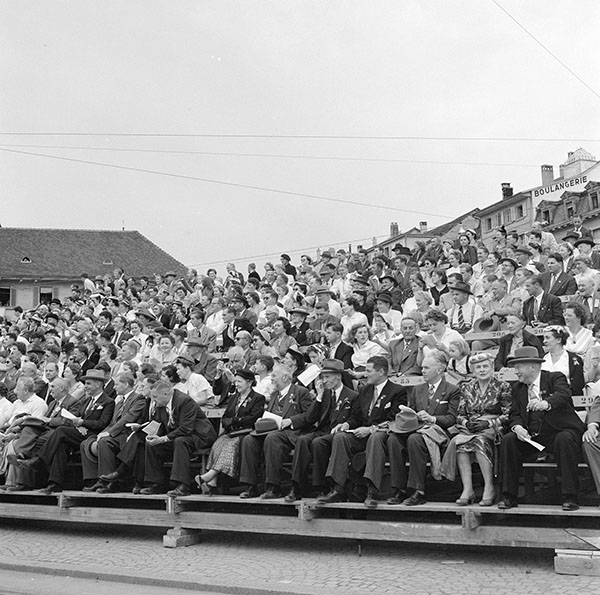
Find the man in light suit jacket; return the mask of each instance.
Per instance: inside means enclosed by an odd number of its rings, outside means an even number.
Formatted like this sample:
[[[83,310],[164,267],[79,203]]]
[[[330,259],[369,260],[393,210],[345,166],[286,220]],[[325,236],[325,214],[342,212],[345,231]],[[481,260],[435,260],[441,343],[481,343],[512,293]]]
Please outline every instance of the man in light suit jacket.
[[[419,341],[416,335],[417,329],[417,325],[413,318],[404,318],[401,323],[402,338],[394,339],[389,343],[390,373],[394,374],[409,375],[420,375],[421,369],[417,362]]]
[[[587,321],[586,322],[587,326],[591,328],[594,324],[600,314],[600,292],[596,291],[595,286],[595,280],[591,277],[584,277],[579,280],[577,293],[574,297],[573,301],[581,304],[586,314]]]
[[[543,281],[539,275],[534,275],[525,281],[525,288],[531,297],[524,302],[523,307],[523,315],[527,325],[535,326],[558,325],[565,325],[562,304],[559,298],[548,293],[543,290]]]
[[[344,366],[341,361],[334,359],[326,359],[323,363],[321,373],[321,381],[317,383],[317,395],[306,415],[307,426],[314,428],[310,432],[300,436],[296,442],[292,466],[292,488],[285,499],[289,503],[301,498],[305,491],[309,466],[313,462],[312,485],[317,489],[324,489],[326,484],[325,475],[330,454],[333,437],[343,423],[349,419],[352,406],[358,394],[354,391],[343,385]]]
[[[366,362],[367,384],[360,390],[358,398],[354,401],[349,420],[341,425],[334,435],[331,454],[326,474],[332,485],[332,491],[318,500],[327,503],[342,501],[346,499],[346,483],[349,477],[349,468],[353,455],[366,450],[370,437],[395,418],[400,405],[407,403],[407,389],[388,380],[388,364],[386,358],[379,356],[373,356]]]
[[[135,379],[131,374],[123,373],[117,376],[115,384],[116,390],[115,409],[108,427],[96,436],[88,437],[80,446],[84,485],[84,491],[96,491],[100,493],[107,493],[114,490],[110,483],[98,477],[112,473],[117,468],[117,455],[123,446],[130,432],[126,424],[140,423],[146,414],[146,400],[143,395],[134,392]]]
[[[424,436],[416,430],[410,433],[401,433],[391,432],[387,440],[387,452],[390,463],[391,485],[395,492],[394,496],[387,502],[391,504],[402,504],[413,506],[425,503],[425,484],[427,465],[430,455]],[[455,424],[460,398],[460,390],[454,385],[446,381],[444,377],[448,361],[444,353],[435,351],[423,359],[422,368],[424,383],[414,387],[408,402],[409,407],[415,411],[420,422],[427,424],[434,424],[443,433],[451,426]],[[365,475],[372,483],[373,490],[380,488],[381,478],[381,458],[385,456],[385,450],[381,449],[373,453],[377,464],[372,465],[373,470],[369,472],[369,464]],[[366,505],[373,504],[368,500],[376,498],[376,492],[372,491],[367,498]],[[410,463],[408,476],[406,472],[406,455]],[[407,497],[407,489],[413,492]],[[379,473],[374,472],[379,468]]]
[[[553,253],[549,255],[547,263],[547,271],[540,275],[543,290],[548,293],[555,296],[572,295],[576,293],[577,289],[577,283],[575,278],[563,271],[563,257],[558,253]]]
[[[534,347],[522,347],[515,350],[514,358],[510,360],[516,371],[519,381],[512,385],[512,403],[509,415],[509,430],[503,437],[500,452],[502,487],[502,498],[497,507],[503,510],[517,506],[518,485],[523,462],[535,460],[539,454],[538,450],[526,441],[530,439],[544,446],[547,452],[553,453],[561,480],[562,502],[563,511],[578,510],[577,497],[579,486],[578,465],[581,455],[581,441],[585,426],[575,411],[567,379],[562,373],[541,371],[542,361]]]
[[[258,476],[261,462],[264,458],[266,491],[262,496],[263,499],[281,498],[281,478],[283,463],[294,447],[302,431],[309,426],[306,416],[312,402],[311,394],[306,388],[292,384],[292,375],[288,368],[282,365],[274,366],[271,376],[272,384],[275,390],[271,395],[267,411],[283,418],[280,429],[264,435],[246,435],[242,440],[241,453],[240,482],[247,485],[246,490],[239,495],[243,499],[258,497]]]

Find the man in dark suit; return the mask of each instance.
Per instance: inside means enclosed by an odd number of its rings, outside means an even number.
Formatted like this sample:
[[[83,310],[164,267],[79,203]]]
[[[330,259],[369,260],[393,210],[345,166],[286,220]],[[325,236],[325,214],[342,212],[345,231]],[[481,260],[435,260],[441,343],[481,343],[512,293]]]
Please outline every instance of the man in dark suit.
[[[115,384],[116,392],[115,407],[113,415],[108,427],[96,436],[92,436],[83,441],[80,446],[84,485],[84,491],[96,491],[100,493],[107,493],[113,490],[110,483],[97,478],[115,471],[117,464],[117,455],[123,446],[130,432],[126,424],[139,423],[146,414],[146,400],[143,395],[134,392],[135,379],[131,374],[123,373],[117,376]]]
[[[252,332],[254,328],[248,319],[244,318],[236,318],[236,312],[234,308],[230,307],[225,307],[222,312],[223,320],[226,326],[222,332],[223,345],[221,350],[226,351],[235,345],[235,337],[237,332],[241,330]]]
[[[327,503],[342,501],[346,499],[345,491],[349,472],[349,468],[353,455],[366,449],[369,438],[381,428],[394,418],[401,404],[406,404],[407,398],[407,393],[405,388],[391,382],[387,379],[388,365],[386,358],[379,356],[373,356],[367,362],[366,369],[367,375],[366,379],[367,383],[360,391],[352,406],[349,420],[341,425],[334,435],[331,454],[325,476],[332,482],[332,491],[318,500]]]
[[[132,335],[126,330],[127,321],[125,317],[120,315],[115,317],[113,321],[114,333],[110,341],[115,345],[120,348],[124,342],[132,338]]]
[[[411,254],[410,249],[397,243],[393,249],[395,256],[394,261],[393,259],[394,267],[392,273],[402,294],[401,299],[402,306],[408,298],[412,296],[412,290],[410,284],[410,276],[411,270],[408,265]]]
[[[417,325],[414,319],[410,318],[404,318],[401,323],[402,338],[394,339],[389,343],[390,373],[404,375],[420,375],[421,369],[417,362],[419,344],[419,340],[416,335],[417,329]]]
[[[103,371],[91,369],[82,379],[85,384],[85,396],[81,398],[73,409],[73,418],[58,416],[51,419],[49,424],[52,429],[47,439],[34,458],[24,461],[19,461],[17,465],[28,468],[36,468],[43,465],[49,470],[49,484],[40,491],[48,494],[62,491],[66,472],[69,452],[79,446],[88,435],[100,433],[108,424],[112,418],[115,403],[103,392],[105,377]]]
[[[551,453],[556,461],[561,478],[562,506],[565,511],[578,510],[577,497],[579,483],[577,466],[581,456],[581,440],[585,427],[574,409],[570,388],[564,375],[559,372],[541,371],[542,359],[533,347],[523,347],[515,350],[515,356],[511,361],[519,379],[512,387],[512,402],[509,418],[509,432],[503,437],[500,452],[502,487],[502,498],[497,507],[503,510],[517,506],[518,486],[523,462],[535,460],[539,454],[538,450],[527,441],[532,440],[544,447],[545,451]]]
[[[327,304],[317,302],[315,305],[314,310],[315,319],[309,323],[310,331],[310,343],[319,343],[325,341],[326,329],[329,324],[338,323],[339,319],[330,313]]]
[[[395,492],[389,503],[413,506],[425,503],[425,481],[430,452],[423,433],[419,430],[408,434],[390,433],[386,441],[381,439],[373,443],[372,448],[367,457],[367,468],[364,475],[372,484],[365,505],[372,507],[381,483],[386,452],[390,462],[391,485]],[[423,359],[422,368],[424,383],[416,386],[409,397],[408,406],[415,411],[420,422],[427,424],[436,437],[443,439],[447,429],[455,423],[460,399],[460,389],[445,380],[447,361],[446,355],[439,351],[434,351]],[[406,455],[410,463],[408,476],[406,472]],[[407,489],[413,492],[407,498]]]
[[[173,388],[169,382],[161,380],[152,385],[151,400],[159,408],[164,407],[162,424],[166,429],[166,434],[159,436],[148,434],[146,438],[145,453],[145,483],[150,484],[141,490],[140,494],[147,495],[163,492],[167,479],[164,467],[165,462],[172,459],[172,466],[169,480],[176,486],[166,493],[170,496],[189,496],[192,479],[190,468],[190,457],[199,449],[210,447],[217,438],[215,429],[202,410],[191,397]]]
[[[527,325],[535,326],[558,325],[565,325],[563,314],[562,304],[559,298],[548,293],[543,290],[543,281],[539,275],[535,275],[526,280],[525,284],[525,288],[531,297],[526,300],[523,305],[523,315]]]
[[[326,359],[323,363],[321,373],[321,380],[316,383],[317,395],[306,415],[307,426],[315,426],[312,432],[301,435],[296,442],[292,466],[292,489],[285,498],[286,502],[292,502],[301,498],[306,488],[308,469],[313,461],[312,484],[316,489],[322,488],[326,485],[325,474],[330,453],[333,437],[343,423],[349,419],[352,406],[357,396],[356,392],[343,385],[342,380],[344,372],[343,364],[340,360]]]
[[[548,256],[547,267],[547,271],[540,275],[543,290],[548,293],[555,296],[572,295],[576,293],[577,289],[577,283],[575,278],[563,271],[563,257],[558,253],[553,253]]]
[[[535,347],[540,357],[543,357],[544,353],[543,346],[541,338],[524,329],[525,325],[525,321],[521,313],[513,313],[506,316],[506,329],[509,333],[500,338],[499,343],[499,350],[495,359],[495,370],[498,371],[507,366],[508,359],[513,350],[513,343],[516,348],[520,346],[530,346]]]
[[[288,368],[282,365],[274,366],[271,378],[274,391],[271,395],[267,411],[283,418],[279,430],[261,436],[250,434],[243,438],[241,446],[240,482],[248,486],[239,496],[243,499],[258,497],[257,485],[261,460],[264,458],[266,491],[262,496],[263,500],[281,497],[281,474],[284,461],[294,448],[297,440],[303,430],[308,427],[306,415],[313,401],[308,389],[292,383],[292,375]]]
[[[573,229],[569,233],[574,235],[578,239],[585,237],[592,238],[593,236],[591,229],[583,226],[583,219],[581,215],[577,214],[573,216]]]
[[[352,369],[353,366],[351,358],[353,354],[353,350],[351,346],[342,341],[342,335],[344,331],[343,326],[339,323],[335,323],[327,325],[325,334],[328,346],[328,358],[342,361],[345,369]]]

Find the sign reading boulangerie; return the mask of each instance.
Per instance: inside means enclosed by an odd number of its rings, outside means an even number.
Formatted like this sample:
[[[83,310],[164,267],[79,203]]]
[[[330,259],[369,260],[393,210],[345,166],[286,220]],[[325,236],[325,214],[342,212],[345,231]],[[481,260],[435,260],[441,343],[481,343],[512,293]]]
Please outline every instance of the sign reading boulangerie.
[[[546,196],[550,194],[577,186],[585,184],[588,182],[588,175],[584,175],[554,183],[533,190],[533,194],[534,198]]]

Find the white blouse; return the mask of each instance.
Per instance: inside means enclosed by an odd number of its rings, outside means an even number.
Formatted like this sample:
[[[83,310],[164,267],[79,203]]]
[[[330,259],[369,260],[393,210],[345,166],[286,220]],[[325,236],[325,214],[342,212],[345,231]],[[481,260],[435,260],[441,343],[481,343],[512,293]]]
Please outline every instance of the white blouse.
[[[567,350],[563,350],[561,357],[555,362],[552,361],[552,357],[550,353],[549,353],[544,356],[544,360],[542,364],[542,370],[553,372],[560,372],[564,374],[569,384],[570,384],[569,356]]]

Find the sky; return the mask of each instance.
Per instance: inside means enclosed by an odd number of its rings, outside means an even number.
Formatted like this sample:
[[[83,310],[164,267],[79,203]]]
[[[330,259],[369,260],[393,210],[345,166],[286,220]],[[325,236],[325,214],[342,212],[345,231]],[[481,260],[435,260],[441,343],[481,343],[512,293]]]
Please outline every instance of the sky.
[[[540,185],[540,164],[554,164],[556,175],[568,152],[582,146],[600,159],[600,61],[597,38],[598,1],[528,0],[306,1],[62,1],[0,1],[0,178],[2,185],[0,220],[1,226],[138,230],[180,261],[203,272],[211,265],[221,271],[230,260],[243,270],[250,259],[260,265],[286,251],[297,262],[301,253],[314,254],[317,248],[369,245],[388,236],[392,220],[404,231],[424,220],[433,228],[475,207],[485,207],[501,198],[501,182],[511,182],[515,192]]]

